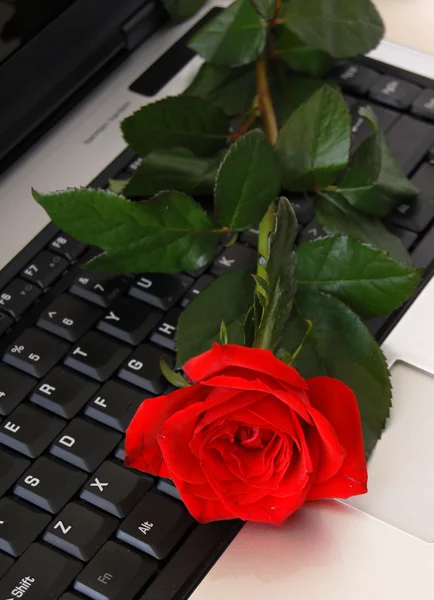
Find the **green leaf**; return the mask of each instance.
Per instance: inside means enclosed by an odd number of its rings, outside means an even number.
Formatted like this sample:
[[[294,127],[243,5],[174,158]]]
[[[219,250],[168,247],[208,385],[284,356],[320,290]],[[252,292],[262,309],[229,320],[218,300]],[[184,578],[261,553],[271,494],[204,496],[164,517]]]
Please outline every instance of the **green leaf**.
[[[377,46],[384,34],[384,25],[379,14],[371,0],[292,0],[284,5],[281,14],[284,25],[310,47],[325,51],[335,58],[344,58],[366,53]]]
[[[361,243],[350,237],[344,236],[332,236],[301,244],[297,249],[298,263],[296,273],[298,291],[326,292],[340,299],[362,318],[366,319],[390,312],[407,300],[416,290],[421,278],[420,270],[395,261],[384,252]]]
[[[169,97],[144,106],[122,122],[121,126],[126,143],[138,154],[144,156],[152,151],[176,147],[186,147],[198,154],[208,155],[213,154],[226,145],[228,139],[229,123],[228,119],[220,108],[201,98],[183,95],[176,97]]]
[[[129,181],[130,180],[125,180],[109,179],[109,187],[110,191],[116,194],[122,194],[123,191],[127,185]]]
[[[216,216],[222,224],[233,230],[245,230],[254,226],[259,222],[269,206],[276,198],[280,189],[280,175],[273,149],[261,130],[253,130],[238,139],[231,147],[222,162],[216,179],[215,196],[215,202]]]
[[[185,379],[181,373],[178,373],[171,368],[163,357],[161,357],[159,362],[160,364],[160,368],[161,372],[167,381],[177,388],[182,388],[189,387],[191,384]]]
[[[205,3],[206,0],[162,0],[164,7],[169,14],[172,21],[176,23],[180,22],[189,18],[195,14]]]
[[[282,334],[282,330],[290,314],[293,298],[296,290],[295,273],[297,258],[293,248],[298,231],[297,219],[291,204],[287,198],[279,198],[278,208],[275,219],[275,230],[269,237],[269,257],[265,269],[267,279],[266,290],[268,300],[263,307],[261,323],[256,333],[255,346],[274,350]]]
[[[404,174],[398,165],[389,149],[385,138],[378,126],[376,115],[371,107],[363,107],[359,112],[368,122],[372,128],[373,132],[361,145],[354,156],[353,162],[342,180],[338,185],[338,189],[348,202],[363,212],[380,217],[385,217],[405,199],[418,195],[418,190]]]
[[[348,164],[351,141],[351,121],[348,108],[341,94],[329,85],[324,85],[318,90],[292,114],[283,126],[279,134],[276,149],[281,169],[284,187],[292,191],[306,191],[313,190],[316,186],[325,187],[334,182],[337,174]]]
[[[271,20],[275,13],[277,1],[275,0],[250,0],[253,6],[260,16],[267,20]]]
[[[208,100],[215,105],[220,107],[227,115],[232,116],[243,114],[249,110],[256,94],[256,74],[254,65],[239,68],[223,67],[218,67],[208,63],[204,63],[186,93],[192,96],[197,96]]]
[[[311,48],[301,41],[295,34],[285,27],[282,26],[277,28],[274,49],[274,54],[286,62],[292,69],[310,74],[310,75],[320,77],[326,74],[330,69],[333,63],[333,58],[327,53],[323,51]]]
[[[387,365],[382,353],[369,331],[356,315],[338,299],[323,293],[298,293],[296,299],[297,311],[293,310],[284,332],[282,346],[292,353],[306,333],[306,320],[312,321],[312,329],[297,358],[295,366],[302,376],[306,378],[322,375],[334,377],[346,383],[354,392],[357,398],[361,415],[366,453],[368,457],[384,429],[391,405],[391,387]]]
[[[254,286],[253,279],[248,271],[236,270],[218,278],[203,290],[183,311],[178,322],[176,334],[177,358],[177,365],[179,369],[190,358],[198,355],[209,349],[214,342],[219,342],[221,324],[224,320],[227,329],[228,337],[232,343],[244,344],[243,324],[245,316],[253,302]]]
[[[215,231],[214,224],[203,209],[189,197],[177,192],[162,192],[149,201],[135,203],[107,191],[86,189],[73,189],[65,191],[46,194],[33,193],[35,200],[44,207],[51,219],[62,229],[83,243],[95,245],[107,251],[86,265],[91,268],[115,272],[173,272],[198,269],[206,265],[213,258],[221,233]]]
[[[172,189],[192,195],[212,195],[214,188],[217,171],[222,158],[220,154],[213,157],[199,157],[186,148],[175,148],[167,150],[163,150],[152,152],[145,157],[123,190],[124,195],[128,197],[136,197],[151,196],[164,189]]]
[[[412,264],[412,259],[398,238],[377,218],[369,216],[359,211],[353,207],[342,197],[336,193],[323,193],[315,199],[316,215],[323,228],[329,233],[340,233],[350,235],[358,240],[369,244],[375,247],[386,251],[390,253],[391,257],[401,262]]]
[[[265,47],[266,35],[266,22],[255,10],[249,0],[237,0],[231,6],[223,11],[194,35],[188,46],[201,55],[208,62],[218,66],[240,66],[254,61]]]

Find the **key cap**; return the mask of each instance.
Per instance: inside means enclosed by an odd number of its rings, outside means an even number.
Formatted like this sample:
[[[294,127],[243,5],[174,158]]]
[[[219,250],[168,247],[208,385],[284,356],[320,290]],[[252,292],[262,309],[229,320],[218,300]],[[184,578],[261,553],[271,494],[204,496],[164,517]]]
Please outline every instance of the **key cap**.
[[[102,315],[102,310],[68,294],[64,294],[56,298],[52,304],[40,315],[37,326],[69,341],[74,342],[83,336]]]
[[[119,442],[122,436],[116,432],[78,417],[71,421],[64,431],[55,441],[49,450],[52,455],[90,473],[94,471],[113,450]]]
[[[372,133],[371,127],[369,125],[363,117],[359,115],[356,109],[352,114],[352,122],[351,126],[352,130],[352,138],[351,151],[353,155],[361,145]]]
[[[14,322],[12,318],[8,316],[4,313],[0,312],[0,336],[2,335],[12,326],[13,322]]]
[[[30,545],[49,523],[51,519],[49,515],[32,507],[11,498],[4,498],[0,500],[0,549],[9,554],[15,557],[20,556]]]
[[[399,166],[402,168],[406,175],[409,175],[423,158],[430,148],[434,141],[434,126],[423,122],[406,115],[403,115],[389,131],[386,136],[391,150]]]
[[[420,116],[431,121],[434,121],[434,89],[426,89],[419,95],[413,103],[411,110],[413,114]]]
[[[388,227],[400,240],[404,247],[408,249],[415,243],[419,236],[414,232],[398,227],[394,225],[389,225]]]
[[[313,219],[315,214],[314,211],[313,201],[311,197],[299,195],[301,196],[295,196],[290,198],[291,203],[297,218],[298,223],[302,225],[306,225]]]
[[[77,345],[75,345],[65,359],[65,365],[87,376],[102,382],[109,378],[130,353],[132,349],[122,344],[114,341],[106,336],[94,331],[91,331],[85,335]]]
[[[130,174],[134,173],[140,165],[143,159],[141,156],[139,156],[136,158],[128,165],[127,170]]]
[[[71,262],[78,258],[86,249],[88,247],[86,245],[76,240],[71,236],[65,232],[61,232],[60,234],[55,237],[48,247],[52,251],[62,256]]]
[[[23,314],[34,302],[41,294],[41,290],[35,285],[22,280],[23,279],[15,279],[0,292],[0,309],[9,314],[12,318],[17,318]]]
[[[388,130],[394,125],[401,115],[396,111],[389,108],[379,105],[370,105],[374,111],[378,119],[379,126],[383,133],[387,133]]]
[[[239,244],[234,244],[224,250],[222,254],[216,259],[212,265],[210,270],[213,275],[219,276],[237,269],[247,269],[252,271],[256,269],[257,254],[255,250],[242,246]]]
[[[193,285],[185,296],[181,299],[180,303],[182,307],[186,306],[199,294],[201,290],[210,284],[215,278],[207,274],[200,277]]]
[[[423,231],[430,223],[434,217],[434,201],[421,194],[419,197],[412,198],[398,206],[389,218],[390,222],[398,226],[418,233]]]
[[[258,240],[259,230],[256,228],[252,228],[247,231],[241,233],[240,237],[240,241],[253,247],[256,248],[258,244]]]
[[[0,580],[13,565],[14,561],[11,557],[4,554],[0,552]]]
[[[173,357],[159,348],[146,343],[139,346],[131,356],[127,359],[118,372],[118,376],[122,379],[154,394],[158,395],[164,393],[169,384],[162,374],[160,368],[160,357],[165,358],[169,365],[173,367]]]
[[[0,582],[0,598],[7,600],[21,597],[25,600],[49,600],[58,598],[69,586],[78,574],[82,567],[81,563],[39,543],[33,543]]]
[[[139,276],[129,290],[129,295],[162,310],[166,311],[173,307],[190,287],[194,283],[194,279],[186,275],[151,273]]]
[[[69,349],[70,345],[49,334],[37,329],[28,329],[23,332],[7,350],[3,357],[4,362],[23,371],[28,374],[38,378],[42,378],[59,362]]]
[[[433,251],[434,245],[434,228],[432,225],[431,227],[421,240],[416,246],[412,253],[412,257],[415,267],[421,267],[425,269],[430,266],[434,259]]]
[[[123,297],[116,301],[100,321],[97,326],[99,330],[120,340],[130,344],[137,345],[143,341],[150,333],[163,316],[163,312],[149,307],[140,302],[128,297]]]
[[[426,161],[416,172],[412,178],[412,182],[414,183],[421,193],[434,200],[434,166]]]
[[[370,97],[381,103],[391,106],[400,110],[404,110],[410,107],[413,102],[421,92],[421,88],[413,84],[407,82],[400,79],[384,75],[374,85],[370,91]]]
[[[47,289],[57,279],[62,275],[69,265],[67,260],[60,256],[48,251],[43,251],[37,255],[33,261],[25,268],[21,274],[22,277],[36,284],[43,289]]]
[[[0,446],[0,471],[1,475],[0,480],[0,496],[4,495],[5,493],[16,481],[28,467],[30,465],[30,461],[8,451]]]
[[[79,596],[71,592],[67,592],[61,596],[59,600],[83,600],[83,596]]]
[[[364,66],[348,63],[338,64],[337,75],[338,82],[342,88],[349,90],[358,95],[365,95],[373,85],[380,79],[380,75],[376,72]]]
[[[169,479],[164,478],[160,478],[157,483],[157,489],[163,493],[168,495],[178,500],[182,500],[180,495],[179,492],[173,482]]]
[[[56,367],[41,381],[38,383],[30,397],[31,402],[64,418],[69,420],[74,417],[96,392],[99,388],[98,384],[83,377],[62,367]]]
[[[87,478],[86,474],[62,463],[48,456],[42,456],[33,464],[29,468],[19,479],[13,490],[14,494],[27,501],[53,514],[59,512],[81,487],[85,482]]]
[[[117,381],[108,381],[101,389],[89,402],[85,410],[86,416],[96,420],[107,426],[122,432],[125,432],[131,421],[135,413],[144,399],[150,395],[129,386],[122,384]]]
[[[164,559],[174,548],[195,522],[183,505],[171,498],[150,490],[120,526],[115,535],[122,541],[158,559]]]
[[[86,562],[90,560],[94,555],[108,539],[115,530],[118,525],[117,519],[103,514],[74,502],[67,505],[53,521],[47,529],[43,536],[44,541],[69,554]]]
[[[122,441],[118,446],[115,451],[115,457],[119,460],[123,462],[125,458],[125,442],[123,439]]]
[[[103,463],[88,481],[81,492],[80,497],[84,500],[117,517],[122,518],[129,514],[146,493],[153,486],[153,478],[150,476],[123,467],[112,461],[108,461]]]
[[[7,415],[13,410],[25,399],[37,382],[37,380],[22,373],[3,364],[0,364],[0,415]]]
[[[27,403],[19,405],[0,425],[0,442],[9,447],[31,458],[36,458],[42,453],[65,426],[64,421],[41,410]]]
[[[175,337],[178,320],[181,314],[181,310],[177,308],[174,308],[165,316],[154,330],[150,338],[150,340],[156,344],[172,351],[175,351]]]
[[[158,568],[158,563],[149,557],[140,555],[132,550],[128,549],[113,541],[109,541],[104,546],[80,574],[74,585],[76,590],[95,600],[133,600],[136,595],[149,580]]]
[[[128,285],[128,280],[126,277],[116,276],[104,273],[87,270],[81,270],[80,274],[74,281],[70,289],[71,293],[99,306],[106,308],[110,306],[119,295],[121,295]]]
[[[300,242],[308,242],[323,237],[327,235],[325,231],[318,222],[316,218],[301,232],[300,238]]]

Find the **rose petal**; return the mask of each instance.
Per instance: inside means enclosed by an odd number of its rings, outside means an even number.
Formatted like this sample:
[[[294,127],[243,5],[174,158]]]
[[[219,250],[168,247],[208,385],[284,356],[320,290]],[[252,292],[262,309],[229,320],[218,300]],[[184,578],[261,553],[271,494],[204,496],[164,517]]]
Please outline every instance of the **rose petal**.
[[[176,474],[172,474],[172,478],[176,486],[185,505],[192,516],[200,523],[204,524],[215,521],[222,520],[230,520],[235,518],[235,515],[228,510],[215,493],[212,488],[208,483],[199,487],[190,485],[181,479],[177,478]]]

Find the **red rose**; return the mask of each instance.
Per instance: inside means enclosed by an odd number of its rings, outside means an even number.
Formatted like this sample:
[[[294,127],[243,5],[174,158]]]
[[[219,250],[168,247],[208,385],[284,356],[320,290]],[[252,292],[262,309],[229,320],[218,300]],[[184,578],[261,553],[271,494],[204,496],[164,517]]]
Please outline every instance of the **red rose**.
[[[277,359],[270,351],[233,345],[220,346],[216,344],[211,350],[187,362],[184,368],[187,377],[194,385],[176,391],[168,395],[144,400],[127,430],[126,445],[126,464],[137,469],[173,480],[191,514],[201,523],[234,518],[280,524],[307,500],[346,497],[366,493],[367,475],[360,418],[356,399],[352,391],[340,381],[327,377],[317,377],[305,380],[293,369]]]

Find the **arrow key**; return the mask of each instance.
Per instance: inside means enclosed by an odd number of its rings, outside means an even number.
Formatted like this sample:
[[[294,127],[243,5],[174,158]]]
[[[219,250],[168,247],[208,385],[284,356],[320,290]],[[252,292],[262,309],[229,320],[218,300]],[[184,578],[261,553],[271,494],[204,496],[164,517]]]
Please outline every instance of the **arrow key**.
[[[68,294],[64,294],[56,298],[52,304],[42,313],[36,325],[52,333],[69,341],[74,342],[84,335],[101,316],[103,311],[96,307]]]

